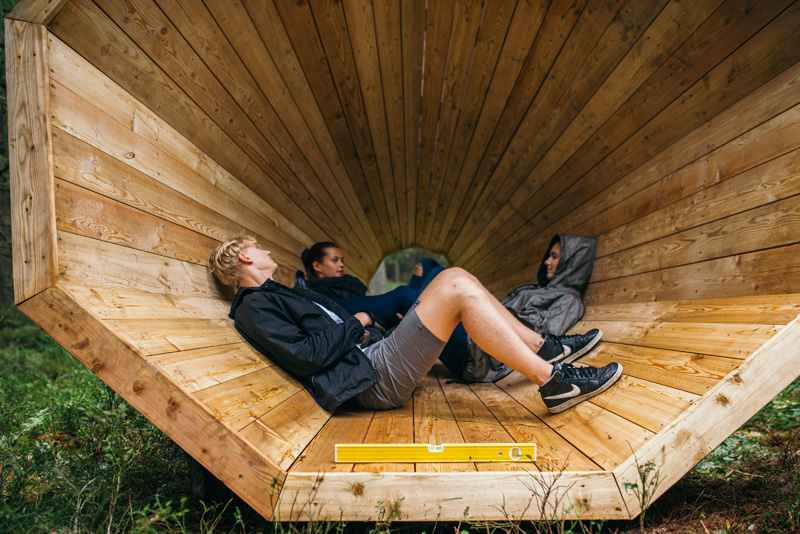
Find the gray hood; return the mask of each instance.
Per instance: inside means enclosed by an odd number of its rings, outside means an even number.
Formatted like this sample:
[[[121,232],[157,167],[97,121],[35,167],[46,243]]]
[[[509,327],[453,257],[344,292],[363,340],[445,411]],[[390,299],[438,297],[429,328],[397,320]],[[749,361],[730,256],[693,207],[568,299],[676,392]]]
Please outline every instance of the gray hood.
[[[580,293],[588,283],[592,273],[598,244],[597,238],[586,236],[567,235],[557,234],[551,241],[545,252],[537,274],[537,279],[539,287],[572,289]],[[555,272],[552,280],[547,281],[545,261],[553,244],[558,240],[561,244],[561,258]]]

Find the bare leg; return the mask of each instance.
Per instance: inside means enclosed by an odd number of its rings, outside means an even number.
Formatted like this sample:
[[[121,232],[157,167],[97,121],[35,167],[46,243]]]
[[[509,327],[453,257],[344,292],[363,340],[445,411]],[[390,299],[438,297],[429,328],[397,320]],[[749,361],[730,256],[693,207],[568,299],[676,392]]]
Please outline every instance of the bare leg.
[[[472,339],[484,350],[539,385],[547,381],[552,373],[552,365],[538,357],[531,345],[535,345],[537,349],[541,344],[541,336],[523,326],[470,274],[462,269],[452,268],[442,272],[432,281],[420,297],[420,304],[415,308],[418,316],[430,331],[440,340],[447,340],[457,324],[461,322]]]
[[[457,268],[452,268],[441,272],[438,276],[431,281],[425,291],[420,297],[420,301],[424,300],[423,295],[430,289],[434,289],[440,285],[447,282],[451,277],[460,276],[466,277],[474,282],[486,295],[489,299],[490,303],[495,309],[508,323],[525,343],[533,352],[538,352],[544,340],[543,336],[534,331],[523,324],[515,317],[487,290],[482,285],[476,277],[467,271]]]

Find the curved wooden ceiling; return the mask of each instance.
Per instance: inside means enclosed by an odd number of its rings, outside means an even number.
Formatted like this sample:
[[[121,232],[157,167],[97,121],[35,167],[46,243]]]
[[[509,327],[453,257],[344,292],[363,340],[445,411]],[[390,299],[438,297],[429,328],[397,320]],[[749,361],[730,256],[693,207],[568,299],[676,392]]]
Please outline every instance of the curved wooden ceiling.
[[[275,208],[298,230],[294,236],[303,245],[329,237],[342,243],[355,273],[368,276],[384,255],[413,244],[434,251],[491,279],[504,269],[535,271],[542,245],[555,231],[571,231],[582,219],[565,220],[583,204],[797,60],[796,7],[787,2],[627,0],[517,1],[444,0],[407,2],[261,0],[79,0],[68,2],[49,26],[53,32],[148,106]],[[786,52],[775,51],[775,42],[783,42]]]

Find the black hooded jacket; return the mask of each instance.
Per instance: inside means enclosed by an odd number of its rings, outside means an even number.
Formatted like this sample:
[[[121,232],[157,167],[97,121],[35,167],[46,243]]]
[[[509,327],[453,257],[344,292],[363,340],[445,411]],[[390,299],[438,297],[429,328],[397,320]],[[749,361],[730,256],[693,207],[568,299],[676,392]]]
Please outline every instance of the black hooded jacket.
[[[545,252],[537,273],[537,284],[529,284],[518,287],[509,293],[501,302],[509,311],[523,323],[538,333],[546,334],[562,335],[576,324],[584,314],[585,308],[580,294],[589,282],[593,269],[598,243],[595,237],[558,234],[554,236]],[[474,381],[484,382],[497,380],[510,372],[509,368],[487,354],[468,338],[467,345],[469,356],[464,373],[464,378]],[[557,239],[561,244],[561,252],[560,259],[552,279],[548,280],[545,262],[553,245]]]
[[[259,287],[240,288],[234,298],[229,315],[234,319],[236,328],[249,343],[276,364],[299,380],[321,407],[331,412],[340,405],[378,382],[380,377],[361,349],[357,347],[364,333],[364,328],[359,321],[330,299],[313,291],[299,288],[292,289],[272,280],[268,280]],[[343,323],[337,323],[314,302],[320,304],[340,317]]]
[[[307,283],[308,287],[316,292],[324,295],[330,298],[345,298],[362,297],[366,295],[368,288],[357,278],[346,274],[339,277],[308,278]]]

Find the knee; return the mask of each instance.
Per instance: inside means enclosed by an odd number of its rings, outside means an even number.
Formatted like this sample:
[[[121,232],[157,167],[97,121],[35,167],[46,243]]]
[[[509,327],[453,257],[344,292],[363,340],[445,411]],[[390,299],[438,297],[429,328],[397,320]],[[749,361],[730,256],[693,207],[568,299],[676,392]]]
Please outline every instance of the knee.
[[[446,270],[449,274],[445,285],[451,293],[462,298],[475,298],[479,297],[483,294],[482,287],[476,278],[468,272],[459,268],[453,268]]]
[[[466,270],[462,268],[456,267],[446,269],[439,274],[440,277],[445,277],[448,281],[452,280],[467,281],[479,286],[481,285],[477,278],[472,274]]]

